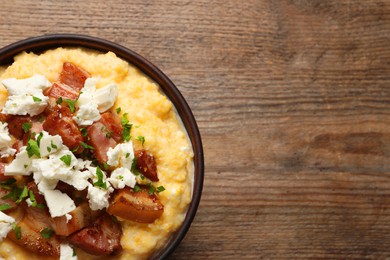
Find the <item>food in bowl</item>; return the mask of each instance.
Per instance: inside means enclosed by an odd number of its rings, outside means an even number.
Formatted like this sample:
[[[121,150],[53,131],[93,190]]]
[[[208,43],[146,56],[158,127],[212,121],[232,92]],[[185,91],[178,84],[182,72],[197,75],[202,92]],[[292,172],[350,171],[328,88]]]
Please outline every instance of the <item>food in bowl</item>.
[[[160,90],[159,86],[137,69],[111,52],[103,53],[81,48],[56,48],[40,54],[23,52],[15,57],[13,63],[7,67],[0,67],[0,77],[3,87],[0,93],[0,103],[2,107],[0,131],[0,155],[1,199],[0,234],[3,238],[0,247],[0,256],[4,258],[25,259],[53,258],[70,259],[92,259],[98,257],[121,259],[135,259],[146,258],[166,243],[170,236],[183,222],[187,207],[191,200],[193,153],[186,134],[171,102]]]

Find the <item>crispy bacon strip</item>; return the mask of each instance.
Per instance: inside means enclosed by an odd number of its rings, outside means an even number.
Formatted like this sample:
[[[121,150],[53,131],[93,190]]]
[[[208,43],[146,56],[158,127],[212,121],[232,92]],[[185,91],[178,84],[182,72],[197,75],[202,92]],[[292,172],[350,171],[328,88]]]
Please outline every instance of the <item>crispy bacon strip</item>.
[[[55,99],[57,99],[61,97],[67,99],[75,100],[78,98],[79,94],[80,93],[69,86],[64,84],[58,83],[54,83],[50,88],[45,91],[44,92],[45,95],[51,97]]]
[[[78,92],[82,89],[87,78],[90,77],[89,73],[88,73],[81,68],[70,62],[66,62],[63,64],[63,68],[60,74],[59,81],[69,86],[73,89]]]
[[[77,125],[71,117],[63,116],[57,112],[52,112],[46,119],[43,124],[43,129],[48,132],[52,135],[56,135],[57,134],[61,136],[64,144],[69,147],[70,150],[78,149],[74,153],[80,153],[83,151],[83,147],[81,146],[81,142],[83,142],[83,137]]]
[[[100,163],[104,163],[108,160],[107,153],[107,152],[110,147],[113,148],[117,145],[117,143],[114,139],[107,136],[107,133],[105,129],[105,125],[100,122],[96,122],[87,128],[88,134],[90,140],[89,142],[94,149],[94,153],[97,159]]]
[[[146,177],[155,182],[159,181],[159,179],[157,173],[157,169],[155,160],[153,155],[145,150],[144,149],[135,151],[135,156],[137,159],[137,169]]]
[[[115,194],[113,199],[107,210],[107,212],[111,214],[125,219],[134,221],[142,223],[152,223],[163,214],[164,208],[163,204],[159,200],[155,194],[151,195],[149,194],[147,189],[143,188],[139,191],[135,193],[132,189],[126,188],[120,190]]]
[[[111,216],[107,214],[105,214],[97,219],[91,226],[87,227],[76,233],[68,237],[69,242],[74,245],[80,248],[90,254],[95,255],[106,255],[115,254],[122,250],[120,240],[122,233],[121,226],[119,222],[113,220]]]

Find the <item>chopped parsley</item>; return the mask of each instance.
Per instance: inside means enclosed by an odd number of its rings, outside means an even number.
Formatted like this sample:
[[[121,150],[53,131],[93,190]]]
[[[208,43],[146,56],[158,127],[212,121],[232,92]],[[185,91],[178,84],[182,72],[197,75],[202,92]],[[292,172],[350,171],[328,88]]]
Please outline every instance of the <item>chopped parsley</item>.
[[[57,104],[61,104],[63,101],[62,97],[59,97],[56,102]]]
[[[83,142],[80,142],[80,143],[83,148],[88,149],[94,150],[94,147],[91,146]]]
[[[67,103],[71,112],[74,113],[75,111],[75,101],[73,100],[67,99],[62,100]]]
[[[19,199],[14,203],[20,203],[22,200],[28,196],[28,190],[27,186],[24,186],[24,187],[20,195],[19,194]]]
[[[22,127],[25,133],[29,132],[30,128],[31,130],[32,125],[30,123],[24,122],[22,125]]]
[[[48,239],[54,234],[54,231],[49,228],[45,228],[41,230],[40,233],[43,238]]]
[[[71,155],[67,154],[68,155],[62,155],[64,156],[60,157],[60,160],[64,162],[66,164],[64,165],[70,166],[71,164],[71,159],[72,161]]]
[[[40,146],[40,142],[43,136],[43,135],[42,131],[38,136],[36,140],[38,145],[39,146]]]
[[[153,195],[155,191],[155,187],[150,183],[148,185],[148,193],[151,195]]]
[[[108,165],[107,162],[105,162],[103,163],[103,167],[106,171],[108,169]]]
[[[119,108],[116,108],[116,112],[118,115],[121,111],[121,107],[117,107]]]
[[[52,140],[51,143],[51,148],[56,149],[58,149],[57,145],[54,144]]]
[[[126,156],[125,156],[127,159],[130,155],[130,153],[126,153]]]
[[[8,190],[11,190],[10,184],[11,185],[16,182],[16,179],[12,178],[11,178],[9,179],[4,182],[0,182],[0,187]]]
[[[18,200],[18,199],[20,196],[22,192],[22,189],[18,188],[20,187],[14,186],[10,193],[9,193],[6,195],[0,198],[3,199],[7,199],[9,198],[13,200],[14,201]]]
[[[51,149],[48,145],[47,150],[50,154],[51,150]]]
[[[140,186],[136,185],[135,185],[133,189],[135,193],[136,192],[139,192],[141,190]]]
[[[143,146],[145,142],[145,137],[143,136],[138,136],[136,139],[136,140],[141,141],[142,145]]]
[[[12,226],[12,228],[15,233],[16,239],[19,240],[21,239],[21,228],[20,226],[16,226],[16,223],[13,223]]]
[[[107,189],[107,183],[103,181],[103,173],[100,168],[101,167],[97,167],[96,170],[96,174],[98,178],[98,181],[95,182],[94,185],[95,186],[105,189]]]
[[[39,146],[37,142],[38,141],[36,141],[32,139],[30,139],[29,141],[28,139],[28,144],[26,149],[29,157],[31,158],[34,154],[35,155],[39,158],[41,157],[40,154]]]
[[[35,196],[32,190],[29,190],[29,198],[32,204],[31,205],[31,206],[36,207],[37,207],[37,204]]]
[[[137,159],[135,156],[132,161],[131,170],[132,173],[137,176],[138,174],[139,176],[139,173],[137,169]]]
[[[33,96],[32,97],[33,101],[36,102],[41,102],[42,100],[43,99]]]
[[[129,141],[131,137],[130,133],[131,131],[132,125],[127,118],[127,113],[125,113],[122,118],[121,121],[122,127],[123,125],[122,137],[123,141]]]
[[[165,190],[164,186],[159,186],[156,188],[156,192],[159,193],[165,191]]]
[[[4,211],[8,209],[13,208],[7,203],[3,203],[5,204],[1,204],[0,207],[0,211]]]
[[[78,254],[76,254],[76,251],[73,247],[72,250],[73,248],[73,252],[72,256],[74,257]]]
[[[84,137],[88,135],[88,132],[86,128],[80,128],[80,131],[81,133]]]
[[[77,151],[79,148],[79,146],[76,146],[75,148],[71,150],[73,153]]]

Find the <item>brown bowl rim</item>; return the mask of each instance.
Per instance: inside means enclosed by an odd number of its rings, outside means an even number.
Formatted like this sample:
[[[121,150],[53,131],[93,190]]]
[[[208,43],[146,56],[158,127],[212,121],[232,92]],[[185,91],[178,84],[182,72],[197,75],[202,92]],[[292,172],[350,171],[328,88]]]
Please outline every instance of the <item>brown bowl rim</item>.
[[[13,57],[23,51],[30,52],[38,52],[59,47],[83,47],[103,52],[111,51],[121,58],[134,65],[157,83],[172,102],[176,108],[190,139],[194,153],[194,179],[192,195],[192,199],[187,211],[185,219],[180,228],[172,234],[169,240],[164,247],[157,251],[152,257],[154,259],[163,259],[170,255],[177,247],[185,236],[195,216],[200,200],[203,186],[204,172],[204,159],[202,142],[200,133],[192,111],[183,96],[171,80],[159,69],[145,58],[133,51],[119,44],[103,39],[86,35],[76,34],[47,34],[18,41],[0,49],[0,66],[4,66],[13,62]]]

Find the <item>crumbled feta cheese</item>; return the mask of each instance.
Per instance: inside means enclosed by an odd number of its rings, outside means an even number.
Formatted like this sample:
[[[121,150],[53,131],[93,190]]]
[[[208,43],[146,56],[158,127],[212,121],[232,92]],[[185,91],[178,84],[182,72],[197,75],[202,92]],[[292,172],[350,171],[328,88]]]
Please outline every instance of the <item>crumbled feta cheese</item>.
[[[34,172],[33,176],[34,180],[37,185],[38,189],[41,193],[43,193],[48,190],[54,190],[57,185],[59,180],[55,179],[48,179],[44,178],[40,172]]]
[[[74,257],[74,250],[73,248],[68,245],[70,244],[65,243],[61,243],[60,246],[60,260],[76,260],[79,258],[75,255]]]
[[[66,194],[58,190],[47,190],[43,193],[49,210],[51,217],[57,217],[62,216],[72,211],[77,208],[76,207],[74,201]]]
[[[72,175],[72,170],[71,172],[72,167],[76,165],[78,161],[77,160],[73,153],[66,149],[62,149],[56,153],[49,155],[49,158],[41,159],[34,159],[32,162],[32,168],[35,173],[37,172],[41,173],[44,178],[49,179],[65,179]],[[64,162],[66,157],[69,157],[70,161],[70,165],[68,165]]]
[[[92,176],[92,174],[87,170],[82,171],[78,170],[76,170],[72,172],[72,174],[65,179],[60,179],[64,182],[72,186],[76,189],[80,191],[86,189],[90,183],[89,184],[88,178],[89,180]]]
[[[8,98],[3,108],[2,113],[6,114],[21,115],[28,115],[34,116],[42,113],[46,106],[48,101],[48,97],[43,94],[42,90],[46,89],[46,88],[51,86],[51,84],[44,76],[40,75],[35,75],[31,77],[24,79],[18,79],[12,78],[3,80],[2,83],[8,91]]]
[[[101,117],[100,113],[99,112],[97,104],[91,102],[80,106],[78,111],[77,114],[73,118],[78,125],[83,126],[92,125],[94,121],[98,121]]]
[[[66,219],[66,223],[67,223],[74,217],[70,214],[65,214]]]
[[[16,150],[12,148],[12,144],[13,144],[11,137],[9,134],[8,127],[7,128],[8,124],[6,123],[0,122],[0,153],[1,157],[7,157],[15,154]]]
[[[108,180],[114,188],[121,189],[125,187],[126,186],[128,186],[132,188],[135,186],[136,182],[136,177],[129,169],[121,167],[120,168],[116,168],[111,174],[110,178],[108,178]]]
[[[5,166],[5,170],[4,175],[8,176],[11,175],[30,175],[31,173],[31,169],[32,159],[30,158],[29,157],[25,146],[21,148],[19,153],[17,153],[15,158],[10,164]]]
[[[104,87],[97,89],[93,96],[94,100],[94,101],[98,106],[99,112],[103,113],[104,112],[108,110],[113,106],[118,95],[117,85],[112,83]]]
[[[12,223],[16,222],[15,221],[15,219],[11,217],[0,211],[0,242],[6,237],[8,233],[12,228]]]
[[[39,145],[40,151],[40,153],[41,157],[45,157],[62,149],[63,145],[62,139],[61,136],[57,135],[51,136],[53,135],[49,135],[49,133],[45,131],[42,131],[42,137],[40,141],[40,147]]]
[[[90,125],[101,118],[100,113],[104,112],[111,108],[114,104],[118,94],[117,86],[114,84],[110,84],[100,89],[96,90],[97,78],[88,78],[85,83],[83,88],[81,89],[81,93],[77,101],[77,105],[80,107],[77,113],[73,118],[79,126],[83,126]]]
[[[96,187],[91,184],[89,184],[87,197],[89,201],[90,208],[93,210],[99,210],[105,208],[109,206],[109,202],[108,200],[111,192],[113,192],[113,188],[111,187],[107,187],[107,189],[101,189],[103,188]]]
[[[133,146],[131,141],[129,141],[129,142],[117,144],[114,148],[110,148],[107,152],[108,159],[107,164],[114,167],[118,166],[130,169],[134,158],[134,153]]]

